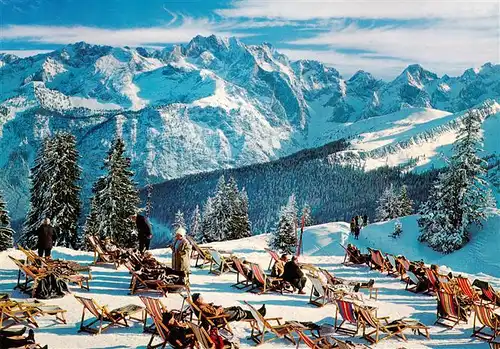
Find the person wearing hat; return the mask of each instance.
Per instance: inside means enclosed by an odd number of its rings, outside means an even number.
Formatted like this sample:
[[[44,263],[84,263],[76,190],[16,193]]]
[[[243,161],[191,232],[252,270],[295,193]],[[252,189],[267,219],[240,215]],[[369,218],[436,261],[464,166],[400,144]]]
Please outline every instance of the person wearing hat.
[[[182,227],[178,227],[175,232],[175,236],[174,241],[172,245],[172,268],[177,271],[182,271],[186,274],[186,278],[188,278],[190,273],[190,267],[191,245],[185,237],[187,231]]]

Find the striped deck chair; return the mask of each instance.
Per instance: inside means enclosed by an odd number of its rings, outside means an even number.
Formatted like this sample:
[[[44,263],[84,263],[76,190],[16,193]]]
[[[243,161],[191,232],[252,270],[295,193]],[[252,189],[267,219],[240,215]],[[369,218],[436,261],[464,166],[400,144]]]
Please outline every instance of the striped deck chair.
[[[142,296],[139,296],[140,300],[142,301],[145,306],[146,315],[144,321],[143,332],[148,333],[155,333],[156,327],[154,321],[154,317],[162,319],[163,315],[167,310],[163,303],[159,300],[161,299]],[[150,317],[153,322],[152,324],[147,324],[148,316]]]
[[[302,341],[308,348],[313,349],[329,349],[338,348],[337,344],[333,344],[329,343],[327,339],[322,337],[313,339],[306,335],[303,331],[299,330],[295,330],[295,334],[296,332],[298,336],[297,347],[298,347],[300,342]]]
[[[144,322],[145,310],[143,307],[132,304],[109,311],[106,306],[101,306],[96,303],[94,299],[81,297],[75,295],[74,297],[83,305],[83,309],[79,332],[85,332],[93,334],[99,334],[106,330],[112,326],[117,326],[130,327],[127,320],[131,319]],[[95,317],[85,325],[85,318],[86,310]],[[138,313],[141,313],[141,318],[133,317],[133,316]],[[94,325],[98,323],[95,327]]]
[[[211,249],[213,250],[209,250],[209,253],[211,257],[210,268],[209,272],[216,275],[220,275],[226,272],[232,272],[236,273],[236,272],[224,257],[216,250]]]
[[[294,344],[296,344],[295,340],[292,334],[294,330],[293,326],[286,324],[281,324],[282,318],[265,318],[251,305],[245,301],[244,302],[249,308],[255,320],[250,322],[251,326],[251,331],[250,338],[259,345],[268,342],[281,338],[284,338],[290,341]],[[266,334],[270,334],[272,336],[270,338],[266,338]],[[271,323],[274,322],[275,324]]]
[[[92,235],[88,235],[87,238],[94,252],[94,258],[93,265],[104,264],[113,264],[116,270],[121,263],[111,254],[105,251],[101,244],[98,237]]]
[[[162,313],[158,314],[155,310],[149,313],[153,321],[152,327],[154,327],[154,330],[151,335],[150,340],[147,345],[146,349],[165,348],[169,345],[169,336],[170,330],[163,324],[162,317]],[[154,343],[156,337],[160,338],[159,342],[155,344]],[[142,297],[145,298],[147,297]]]
[[[425,283],[425,281],[419,278],[416,274],[411,271],[408,271],[406,281],[406,285],[405,290],[415,293],[419,293],[418,289],[419,289],[421,285]]]
[[[25,274],[25,279],[24,283],[20,283],[20,279],[18,276],[18,283],[15,288],[17,288],[26,293],[31,294],[31,297],[35,298],[35,294],[39,281],[49,275],[48,271],[43,271],[39,269],[33,268],[25,264],[20,260],[14,258],[10,256],[8,256],[16,265],[19,269],[20,273]]]
[[[252,272],[249,274],[246,273],[244,267],[243,268],[243,263],[239,258],[235,257],[233,257],[234,266],[235,266],[237,273],[237,282],[230,286],[241,290],[249,287],[253,287],[253,281]],[[240,275],[242,280],[240,282]],[[247,290],[248,291],[251,289]]]
[[[337,306],[335,318],[334,323],[334,327],[336,332],[344,333],[351,336],[355,336],[359,329],[359,324],[356,313],[354,303],[344,300],[337,300]],[[339,324],[337,321],[339,314],[342,320]]]
[[[500,297],[498,293],[494,290],[492,286],[488,284],[488,288],[481,288],[482,296],[482,300],[492,304],[494,307],[498,307],[500,304]]]
[[[457,289],[455,288],[455,284],[450,283],[452,282],[449,282],[445,283],[441,283],[439,284],[439,288],[443,291],[450,294],[457,294]]]
[[[397,267],[396,259],[394,255],[390,254],[386,254],[386,255],[388,262],[386,264],[388,268],[388,275],[395,276],[393,277],[398,277],[399,275],[399,273]]]
[[[463,314],[461,314],[461,309],[455,295],[451,294],[438,290],[437,293],[437,318],[434,324],[439,324],[446,327],[452,328],[456,326],[459,322],[463,320]]]
[[[0,329],[6,329],[12,326],[19,325],[26,325],[36,327],[38,327],[38,324],[35,318],[38,312],[37,310],[30,308],[23,307],[19,302],[12,300],[4,300],[0,302]]]
[[[232,329],[227,319],[228,315],[225,314],[213,316],[211,315],[209,316],[202,311],[192,300],[189,294],[184,298],[190,309],[190,320],[192,321],[193,317],[193,313],[197,318],[197,324],[207,329],[212,327],[223,328],[227,330],[228,332],[233,333]]]
[[[285,292],[289,292],[283,279],[269,276],[265,274],[259,264],[253,264],[251,265],[253,277],[253,282],[254,288],[253,286],[252,292],[262,294],[272,291],[278,292],[282,294]]]
[[[193,248],[191,254],[191,259],[192,259],[196,258],[195,265],[196,268],[203,268],[207,265],[210,265],[211,261],[211,257],[209,252],[211,248],[209,247],[200,247],[191,237],[187,236],[186,237],[188,241],[189,241]]]
[[[410,262],[406,257],[402,256],[398,256],[397,258],[396,256],[396,260],[399,265],[398,271],[403,281],[407,279],[407,273],[409,272],[410,266]]]
[[[194,335],[195,341],[197,344],[197,348],[206,349],[216,349],[216,347],[214,343],[210,337],[208,333],[204,328],[190,322],[188,324],[192,331]]]
[[[414,332],[424,336],[429,340],[429,328],[421,323],[411,319],[400,319],[389,323],[388,317],[377,317],[376,312],[376,308],[364,306],[356,306],[360,324],[363,329],[363,337],[371,343],[376,344],[380,341],[393,337],[397,337],[406,341],[408,341],[404,333],[405,329],[410,329]],[[373,330],[367,334],[366,330],[371,327]]]
[[[264,248],[265,251],[269,254],[271,258],[269,263],[268,270],[271,270],[271,265],[272,267],[273,262],[276,262],[280,260],[280,257],[277,252],[267,248]]]
[[[466,298],[472,303],[480,302],[480,298],[479,293],[476,292],[472,286],[472,285],[470,281],[467,277],[459,276],[456,278],[458,287],[462,295]]]
[[[494,339],[497,335],[500,335],[500,321],[498,316],[493,313],[493,309],[487,305],[474,304],[474,313],[473,332],[472,336],[480,338],[486,340],[490,341]],[[483,326],[476,328],[476,320],[480,323],[478,324]]]
[[[333,303],[336,297],[332,289],[329,288],[327,284],[326,286],[319,277],[312,275],[307,275],[312,285],[311,290],[310,299],[309,303],[317,306],[321,307],[329,303]]]
[[[388,270],[387,261],[386,263],[385,259],[380,251],[381,250],[377,250],[368,248],[369,251],[371,255],[370,268],[379,270],[382,272],[384,272]]]

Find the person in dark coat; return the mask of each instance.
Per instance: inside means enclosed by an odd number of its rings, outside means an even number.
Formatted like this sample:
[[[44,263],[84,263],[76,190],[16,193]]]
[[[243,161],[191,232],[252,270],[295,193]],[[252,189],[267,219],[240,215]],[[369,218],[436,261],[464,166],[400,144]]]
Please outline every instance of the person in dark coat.
[[[6,349],[9,348],[15,348],[33,346],[35,345],[34,331],[31,328],[27,337],[23,337],[26,330],[26,326],[22,329],[18,330],[0,330],[0,348]],[[43,347],[47,349],[47,346]]]
[[[359,240],[360,228],[360,226],[358,225],[355,226],[354,236],[356,240]]]
[[[50,257],[52,248],[53,248],[53,244],[56,239],[56,234],[54,228],[51,226],[49,218],[45,218],[42,223],[42,225],[38,228],[37,232],[38,242],[37,244],[38,254],[41,257]]]
[[[299,265],[298,258],[297,256],[293,256],[291,261],[287,262],[284,268],[284,272],[282,276],[283,279],[288,282],[294,287],[298,289],[298,294],[305,294],[304,288],[307,280],[304,274]]]
[[[151,239],[153,237],[151,225],[147,217],[140,214],[137,214],[132,216],[133,221],[136,223],[136,228],[138,232],[139,246],[139,251],[143,252],[149,249]]]

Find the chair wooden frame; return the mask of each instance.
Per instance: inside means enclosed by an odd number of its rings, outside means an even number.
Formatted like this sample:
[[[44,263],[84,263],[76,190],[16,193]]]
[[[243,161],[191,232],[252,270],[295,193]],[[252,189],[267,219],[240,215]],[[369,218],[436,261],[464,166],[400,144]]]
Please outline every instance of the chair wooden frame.
[[[280,260],[280,258],[279,254],[275,251],[272,250],[268,248],[264,248],[264,250],[271,256],[268,268],[268,270],[271,270],[271,266],[272,266],[274,260],[275,263]]]
[[[480,297],[479,293],[474,290],[470,281],[467,277],[459,276],[455,279],[457,280],[457,285],[462,295],[464,296],[472,303],[480,302]]]
[[[395,277],[401,276],[397,268],[396,258],[394,255],[390,254],[386,254],[386,257],[388,261],[389,262],[385,264],[388,266],[388,275]]]
[[[100,334],[112,326],[130,327],[127,320],[136,320],[142,323],[144,322],[145,314],[145,308],[134,304],[130,304],[126,306],[114,309],[109,311],[107,307],[98,305],[94,299],[81,297],[75,295],[74,297],[83,305],[82,317],[81,319],[79,332],[85,332],[93,334]],[[86,311],[90,312],[95,317],[89,323],[85,324],[85,317]],[[134,317],[133,315],[141,311],[142,317],[140,318]],[[98,326],[92,326],[98,323]]]
[[[216,347],[205,328],[199,326],[193,323],[189,322],[188,324],[192,331],[198,348],[205,349],[215,349]]]
[[[381,251],[379,250],[368,248],[368,250],[370,253],[371,257],[370,264],[370,268],[380,270],[381,273],[388,271],[389,268]]]
[[[351,265],[360,265],[365,264],[365,262],[361,262],[358,258],[358,257],[353,255],[346,247],[341,244],[339,245],[344,249],[346,253],[344,257],[344,261],[341,263],[346,266]],[[352,261],[355,260],[356,260],[356,262]]]
[[[192,246],[193,248],[191,252],[191,259],[192,259],[196,258],[195,265],[196,268],[203,268],[208,265],[210,265],[212,259],[209,252],[212,249],[209,247],[200,247],[190,236],[186,236],[187,239]]]
[[[282,294],[286,291],[285,283],[282,278],[272,277],[265,274],[263,270],[259,264],[253,264],[251,265],[253,276],[253,287],[251,291],[255,293],[262,294],[273,291],[278,292]]]
[[[48,272],[44,272],[36,273],[31,270],[28,265],[23,264],[23,262],[10,256],[9,257],[16,265],[19,269],[25,276],[25,282],[21,284],[18,277],[18,283],[15,288],[17,288],[26,293],[30,293],[33,298],[35,297],[36,287],[37,289],[38,282],[50,274]],[[30,282],[32,284],[30,287]]]
[[[403,281],[407,280],[408,277],[407,274],[409,271],[411,263],[410,262],[406,257],[401,255],[396,257],[396,260],[399,265],[399,269],[398,271],[401,277],[402,282]]]
[[[336,332],[339,332],[347,335],[354,336],[358,333],[360,326],[357,316],[356,311],[355,304],[350,301],[339,299],[336,302],[336,311],[334,323],[334,328]],[[341,318],[342,320],[339,324],[338,320]],[[349,325],[352,327],[345,327]],[[355,329],[352,328],[354,325]]]
[[[325,305],[330,303],[334,303],[336,298],[340,295],[335,296],[335,292],[333,290],[323,283],[321,279],[317,276],[311,275],[307,275],[312,285],[311,290],[309,303],[315,305],[319,307],[323,307]],[[318,295],[315,295],[315,290]]]
[[[238,258],[237,257],[233,257],[233,261],[236,268],[237,274],[237,280],[235,284],[231,285],[231,287],[234,287],[241,290],[247,288],[252,287],[246,291],[249,291],[254,287],[253,282],[253,277],[249,277],[245,272],[242,261]],[[242,279],[240,282],[240,275]]]
[[[39,327],[35,317],[39,311],[35,309],[23,307],[21,303],[8,299],[0,302],[0,329],[6,329],[12,326],[25,324],[30,325],[34,327]],[[9,320],[12,321],[10,324],[6,324]]]
[[[148,297],[139,295],[139,298],[143,303],[145,307],[146,315],[144,318],[143,332],[152,334],[156,332],[156,326],[154,321],[155,317],[161,319],[163,315],[167,310],[167,309],[160,299],[156,298]],[[148,325],[147,321],[149,316],[153,321],[153,323]]]
[[[112,264],[117,270],[121,262],[111,254],[105,251],[105,250],[101,244],[99,238],[94,235],[87,235],[88,240],[93,249],[94,254],[94,258],[93,265],[106,264]]]
[[[436,292],[438,305],[437,308],[437,318],[434,324],[439,324],[449,328],[453,328],[457,325],[462,321],[461,315],[461,308],[455,295],[439,290]]]
[[[473,332],[472,336],[480,338],[489,341],[493,340],[497,335],[500,335],[500,324],[499,317],[493,313],[493,309],[487,305],[474,304],[474,313]],[[476,328],[476,319],[478,322],[480,327]],[[487,332],[488,328],[491,332]]]
[[[181,290],[187,290],[189,286],[185,285],[174,285],[166,283],[164,280],[151,280],[143,279],[139,273],[133,269],[133,266],[127,262],[123,265],[125,265],[131,274],[132,275],[130,285],[130,294],[133,295],[138,293],[147,292],[157,292],[161,294],[166,297],[170,290],[178,291]]]
[[[208,251],[211,257],[209,273],[217,275],[220,275],[224,273],[229,272],[237,273],[229,264],[224,256],[216,250],[212,249]]]
[[[293,334],[294,330],[293,326],[286,324],[281,323],[282,317],[272,318],[265,318],[251,305],[245,301],[244,302],[249,308],[254,318],[254,320],[250,322],[251,330],[250,339],[254,341],[258,345],[269,342],[274,340],[283,338],[288,340],[294,344],[296,344]],[[266,334],[271,334],[273,337],[266,339]],[[274,326],[271,322],[275,322]]]
[[[192,314],[196,315],[197,320],[197,324],[201,326],[207,325],[211,327],[221,328],[225,329],[231,333],[233,333],[232,329],[228,321],[227,322],[228,315],[225,314],[213,316],[209,316],[202,311],[192,300],[189,294],[185,298],[186,303],[187,303],[191,310],[191,322],[192,320]]]
[[[408,271],[406,275],[406,285],[405,289],[408,291],[415,293],[420,293],[417,291],[420,284],[426,282],[422,280],[416,274],[411,271]],[[424,291],[427,293],[428,289]]]

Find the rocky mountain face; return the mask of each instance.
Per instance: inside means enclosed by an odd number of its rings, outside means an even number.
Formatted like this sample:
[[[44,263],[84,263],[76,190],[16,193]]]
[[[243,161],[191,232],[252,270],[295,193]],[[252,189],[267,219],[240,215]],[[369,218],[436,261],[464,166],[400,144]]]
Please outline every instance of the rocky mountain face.
[[[340,125],[415,107],[433,108],[455,113],[500,95],[500,66],[488,64],[477,70],[469,69],[460,77],[439,77],[417,65],[408,66],[394,81],[384,82],[363,71],[359,71],[346,81],[335,69],[318,62],[305,60],[292,62],[269,44],[254,46],[244,44],[234,38],[205,37],[197,36],[186,45],[160,50],[140,48],[119,48],[76,43],[50,53],[24,58],[0,54],[0,156],[0,186],[5,192],[14,216],[20,216],[26,209],[29,168],[41,139],[61,129],[68,130],[77,136],[84,176],[83,185],[86,197],[92,183],[100,173],[100,164],[111,141],[118,133],[126,141],[139,184],[155,182],[199,172],[269,161],[305,148],[319,146],[335,139],[336,130]]]

